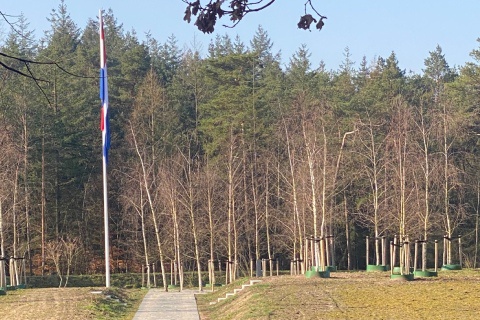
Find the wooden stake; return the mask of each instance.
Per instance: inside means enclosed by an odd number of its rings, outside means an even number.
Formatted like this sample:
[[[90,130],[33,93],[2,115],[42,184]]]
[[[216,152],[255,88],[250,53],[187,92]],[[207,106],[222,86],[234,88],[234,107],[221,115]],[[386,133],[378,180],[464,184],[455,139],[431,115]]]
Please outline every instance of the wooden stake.
[[[404,243],[405,249],[405,270],[407,275],[410,274],[410,258],[411,254],[410,249],[410,245],[408,237],[406,239],[405,245]]]
[[[385,235],[384,237],[383,235],[381,244],[382,250],[382,265],[385,266],[386,266],[386,250],[387,244]]]
[[[418,240],[415,240],[414,255],[414,271],[418,270],[417,269],[417,263],[418,255],[417,257],[418,251]]]
[[[447,237],[445,234],[444,238],[443,253],[443,265],[446,265],[447,263]]]
[[[157,286],[155,271],[155,263],[153,263],[152,266],[153,271],[154,287],[158,287]]]
[[[422,271],[426,271],[427,265],[426,259],[427,259],[426,255],[427,251],[427,244],[426,239],[422,244]]]
[[[462,266],[462,252],[461,241],[461,237],[459,234],[458,239],[458,244],[459,260],[459,264],[461,268]]]
[[[393,247],[392,262],[392,267],[395,266],[396,262],[396,258],[397,244],[397,237],[395,234],[394,238],[393,243],[392,249]]]
[[[369,236],[366,236],[366,264],[368,267],[369,263]]]
[[[391,275],[393,274],[394,262],[394,242],[392,241],[390,241],[390,253],[391,269]]]
[[[253,259],[250,259],[250,276],[252,279],[253,275],[253,269],[254,263]]]

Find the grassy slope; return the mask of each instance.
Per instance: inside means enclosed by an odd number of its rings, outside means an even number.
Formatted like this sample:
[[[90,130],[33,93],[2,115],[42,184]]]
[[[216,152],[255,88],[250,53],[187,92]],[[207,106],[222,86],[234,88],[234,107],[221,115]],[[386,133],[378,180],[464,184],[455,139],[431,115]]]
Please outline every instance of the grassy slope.
[[[202,319],[397,319],[480,319],[480,272],[472,270],[439,272],[439,278],[417,279],[411,282],[391,281],[388,273],[344,272],[331,273],[331,279],[307,279],[303,276],[267,278],[261,283],[245,290],[236,296],[218,304],[210,306],[209,302],[225,293],[224,289],[216,293],[197,296],[197,300]],[[226,292],[234,291],[230,288]]]
[[[0,297],[0,319],[66,319],[71,320],[102,319],[132,319],[138,306],[147,290],[136,289],[122,290],[113,290],[113,295],[114,299],[106,299],[105,294],[92,294],[91,291],[99,291],[102,289],[88,288],[44,288],[40,289],[31,289],[8,291],[7,295]]]

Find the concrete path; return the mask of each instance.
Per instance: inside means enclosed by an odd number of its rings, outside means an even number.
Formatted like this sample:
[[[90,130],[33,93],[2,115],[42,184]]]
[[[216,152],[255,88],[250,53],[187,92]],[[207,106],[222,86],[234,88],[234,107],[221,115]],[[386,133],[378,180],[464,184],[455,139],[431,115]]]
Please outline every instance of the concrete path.
[[[200,319],[197,309],[196,300],[194,294],[199,292],[194,290],[172,291],[166,292],[161,289],[149,289],[141,303],[138,310],[132,320],[198,320]]]

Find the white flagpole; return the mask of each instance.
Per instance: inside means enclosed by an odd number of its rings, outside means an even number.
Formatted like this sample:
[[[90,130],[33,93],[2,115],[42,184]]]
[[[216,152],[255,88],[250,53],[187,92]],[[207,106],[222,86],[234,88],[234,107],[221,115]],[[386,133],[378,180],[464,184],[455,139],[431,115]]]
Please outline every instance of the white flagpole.
[[[103,156],[103,181],[104,203],[104,216],[105,250],[105,266],[106,288],[110,287],[110,269],[109,248],[109,226],[108,219],[109,221],[108,207],[108,203],[107,172],[107,167],[106,158],[107,157]],[[105,135],[105,132],[102,134]]]
[[[107,183],[107,169],[106,158],[107,157],[103,156],[103,181],[104,203],[104,230],[105,236],[105,266],[106,288],[110,287],[110,276],[109,241],[109,226],[108,219],[109,221],[108,208],[108,197],[107,190],[108,192]]]
[[[108,121],[107,115],[108,101],[108,94],[107,79],[103,79],[104,81],[104,88],[105,92],[104,95],[106,99],[106,105],[102,106],[103,117],[102,118],[104,122],[104,130],[102,130],[102,147],[103,177],[103,187],[104,215],[104,230],[105,252],[105,272],[106,282],[105,286],[110,288],[110,270],[109,247],[109,226],[108,219],[109,221],[108,208],[108,197],[107,174],[107,159],[106,155],[103,151],[107,142],[106,139],[109,137],[106,137],[107,131],[106,125],[106,121]],[[103,36],[103,25],[102,10],[99,10],[100,28],[101,37],[100,44],[101,67],[106,69],[105,52],[105,46]],[[105,78],[107,75],[105,71]]]

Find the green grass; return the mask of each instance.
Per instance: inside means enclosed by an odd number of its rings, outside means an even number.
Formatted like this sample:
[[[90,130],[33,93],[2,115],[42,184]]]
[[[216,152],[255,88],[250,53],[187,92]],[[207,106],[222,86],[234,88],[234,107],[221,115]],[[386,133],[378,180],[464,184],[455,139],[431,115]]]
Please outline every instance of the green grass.
[[[103,320],[112,319],[116,319],[123,320],[132,319],[142,300],[148,290],[136,289],[127,289],[113,288],[113,287],[103,291],[88,307],[93,313],[95,319]]]

